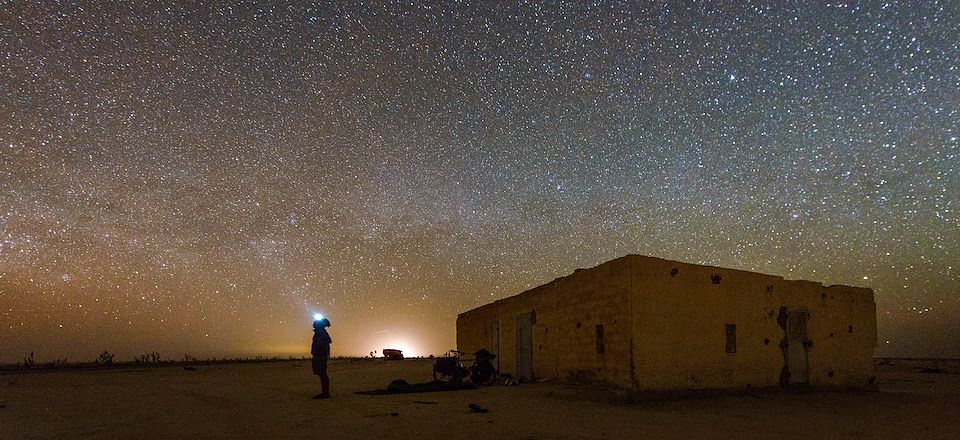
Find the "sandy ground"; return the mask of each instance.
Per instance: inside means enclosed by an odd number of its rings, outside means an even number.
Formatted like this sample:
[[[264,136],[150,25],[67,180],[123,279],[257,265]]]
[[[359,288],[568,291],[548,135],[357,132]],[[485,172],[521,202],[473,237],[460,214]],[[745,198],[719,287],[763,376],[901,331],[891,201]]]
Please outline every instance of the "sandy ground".
[[[878,361],[881,392],[762,393],[751,395],[706,396],[625,401],[619,393],[582,386],[545,383],[490,387],[477,390],[377,396],[355,395],[354,391],[386,387],[392,379],[403,378],[412,383],[429,381],[431,360],[344,360],[331,362],[332,400],[311,400],[320,386],[306,361],[296,361],[198,366],[194,372],[180,366],[6,373],[0,375],[0,439],[72,439],[76,438],[161,439],[451,438],[478,439],[633,438],[910,439],[960,439],[960,363],[954,361],[937,364],[901,361]],[[489,413],[469,412],[470,402],[484,406]]]

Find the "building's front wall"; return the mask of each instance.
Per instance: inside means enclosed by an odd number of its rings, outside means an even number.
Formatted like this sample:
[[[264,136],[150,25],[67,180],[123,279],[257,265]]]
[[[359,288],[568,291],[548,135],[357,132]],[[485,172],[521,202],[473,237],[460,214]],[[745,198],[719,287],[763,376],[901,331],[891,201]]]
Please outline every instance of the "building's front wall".
[[[630,354],[629,275],[624,260],[615,260],[592,269],[579,272],[515,296],[470,311],[459,316],[457,323],[457,335],[458,349],[470,355],[480,348],[486,348],[497,353],[501,373],[517,376],[517,318],[532,312],[535,322],[532,327],[533,351],[532,361],[534,378],[541,378],[608,383],[626,387],[631,386],[629,359]],[[491,347],[494,339],[490,333],[499,328],[499,350]],[[601,331],[603,336],[599,348],[597,338]]]
[[[501,373],[517,374],[517,317],[533,311],[533,372],[539,378],[607,383],[642,390],[707,389],[781,386],[804,376],[790,373],[788,354],[796,361],[805,353],[808,373],[805,382],[819,386],[864,388],[872,385],[873,370],[872,357],[876,336],[875,307],[871,290],[841,286],[825,287],[815,282],[783,280],[779,277],[631,255],[576,273],[518,295],[462,314],[458,319],[458,348],[469,353],[485,347],[498,353]],[[786,344],[786,323],[790,313],[806,315],[805,351],[796,340],[791,349]],[[499,329],[499,350],[491,348],[491,330]],[[598,353],[598,324],[603,326],[602,353]],[[728,345],[728,325],[733,326],[734,345]]]
[[[636,288],[633,296],[634,322],[634,357],[637,388],[648,390],[725,388],[745,386],[772,386],[776,384],[782,358],[777,347],[780,338],[775,338],[776,315],[771,329],[768,313],[759,294],[775,277],[646,258],[631,258]],[[736,353],[726,353],[726,324],[736,325]],[[712,275],[719,275],[719,284],[713,284]]]

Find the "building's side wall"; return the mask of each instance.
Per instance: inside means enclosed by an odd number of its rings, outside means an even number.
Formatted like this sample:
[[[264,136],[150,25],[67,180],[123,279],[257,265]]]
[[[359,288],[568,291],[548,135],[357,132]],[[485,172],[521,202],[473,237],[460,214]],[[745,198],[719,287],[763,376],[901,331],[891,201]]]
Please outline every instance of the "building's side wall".
[[[737,388],[779,386],[789,379],[783,375],[786,363],[784,319],[780,311],[806,310],[809,314],[807,325],[809,384],[818,386],[867,388],[872,385],[873,369],[872,358],[876,335],[875,307],[872,290],[840,286],[825,288],[818,283],[803,281],[788,281],[775,276],[633,256],[630,260],[635,289],[632,295],[635,377],[636,388],[646,390]],[[727,324],[735,325],[735,353],[727,353]],[[715,284],[712,278],[719,275],[719,283]]]
[[[625,387],[631,386],[630,357],[631,353],[629,275],[625,259],[618,259],[588,270],[581,271],[513,297],[461,314],[457,322],[457,348],[469,355],[481,348],[489,348],[491,323],[498,320],[500,333],[499,365],[501,373],[516,375],[517,351],[517,317],[532,312],[536,315],[533,327],[533,371],[536,378],[608,383]],[[597,353],[597,325],[603,325],[603,353]]]
[[[877,339],[876,308],[873,290],[869,289],[844,286],[822,287],[818,309],[814,309],[823,315],[823,319],[812,321],[812,335],[814,344],[810,349],[812,383],[855,388],[875,388],[874,356]]]

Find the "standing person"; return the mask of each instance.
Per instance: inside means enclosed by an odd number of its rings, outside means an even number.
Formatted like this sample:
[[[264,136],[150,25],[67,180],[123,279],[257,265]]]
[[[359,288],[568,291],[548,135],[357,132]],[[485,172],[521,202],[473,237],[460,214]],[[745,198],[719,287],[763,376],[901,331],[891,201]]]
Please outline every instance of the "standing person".
[[[312,366],[313,374],[318,375],[320,378],[322,389],[321,393],[312,397],[315,399],[325,399],[330,397],[329,388],[329,378],[327,374],[327,366],[330,353],[330,346],[332,340],[326,329],[331,325],[329,319],[323,318],[313,322],[314,333],[311,351],[312,357]]]

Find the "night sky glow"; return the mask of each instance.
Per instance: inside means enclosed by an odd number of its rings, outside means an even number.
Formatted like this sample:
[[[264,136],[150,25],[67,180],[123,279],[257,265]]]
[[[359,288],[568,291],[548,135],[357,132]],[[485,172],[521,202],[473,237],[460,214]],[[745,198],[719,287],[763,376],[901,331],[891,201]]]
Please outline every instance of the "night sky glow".
[[[579,2],[506,6],[493,2],[399,3],[359,6],[313,4],[260,8],[245,3],[213,8],[89,2],[41,5],[0,1],[0,362],[15,362],[33,351],[40,360],[91,361],[105,349],[125,360],[156,350],[169,357],[308,354],[313,313],[321,313],[332,321],[333,355],[364,355],[383,348],[404,348],[407,354],[438,354],[454,346],[456,314],[628,253],[876,289],[880,355],[960,356],[960,3],[948,1],[874,3],[728,2],[721,7]]]

